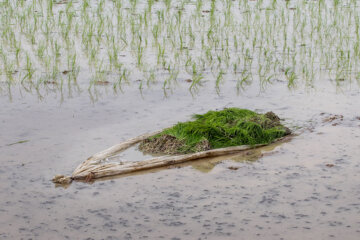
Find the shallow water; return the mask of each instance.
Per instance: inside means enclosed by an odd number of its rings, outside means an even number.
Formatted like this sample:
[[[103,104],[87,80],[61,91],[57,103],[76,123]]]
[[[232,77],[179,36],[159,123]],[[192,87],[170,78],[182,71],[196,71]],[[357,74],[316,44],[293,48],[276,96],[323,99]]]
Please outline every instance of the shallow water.
[[[74,2],[64,1],[54,5],[54,23],[45,13],[48,9],[37,4],[27,9],[35,1],[18,2],[2,3],[0,20],[10,23],[1,25],[0,92],[0,239],[351,239],[360,239],[360,104],[359,77],[360,62],[358,1],[342,1],[338,7],[332,6],[338,1],[279,1],[273,10],[270,1],[218,1],[213,21],[210,17],[211,1],[204,1],[204,6],[197,6],[201,1],[173,1],[168,13],[163,2],[156,0],[147,22],[142,18],[147,2],[141,0],[133,10],[126,0],[118,12],[111,1],[89,1],[90,22],[81,14],[81,5],[86,1]],[[105,179],[89,184],[76,181],[66,188],[56,186],[50,181],[55,174],[69,175],[83,161],[93,154],[126,139],[164,128],[189,119],[192,115],[227,107],[247,108],[262,113],[274,110],[297,135],[289,141],[245,153],[197,161],[170,167]],[[135,161],[145,157],[134,149],[111,160]],[[104,17],[106,38],[98,34],[100,17]],[[49,33],[50,44],[44,42],[47,26],[54,27]],[[69,41],[65,41],[64,28],[68,23],[70,27]],[[16,47],[21,49],[20,60],[16,63]],[[145,47],[142,61],[137,63],[141,48]],[[100,13],[97,8],[100,2],[105,4],[104,12]],[[160,28],[159,37],[153,37],[156,25]],[[29,20],[22,32],[23,15]],[[99,50],[91,61],[90,49]],[[46,50],[43,58],[39,54],[43,43]],[[66,11],[66,19],[58,17],[62,10]],[[203,77],[193,88],[191,81]],[[31,29],[37,20],[40,27],[36,30]],[[34,77],[27,75],[33,68]],[[141,28],[132,31],[131,25]],[[122,15],[121,27],[117,22]],[[68,62],[75,57],[73,66]],[[182,12],[182,20],[176,22]],[[336,114],[344,116],[333,119]]]
[[[1,202],[0,239],[219,239],[354,239],[360,239],[360,186],[359,182],[360,162],[360,150],[359,89],[339,92],[327,82],[320,82],[315,92],[288,91],[286,84],[274,84],[264,93],[253,87],[242,95],[236,95],[236,91],[229,84],[224,86],[219,96],[213,88],[205,88],[193,99],[187,89],[185,83],[166,99],[161,91],[147,90],[141,96],[137,90],[129,90],[118,96],[104,94],[96,103],[90,102],[87,92],[59,102],[55,92],[42,101],[33,95],[21,96],[14,91],[13,103],[3,96],[0,101],[1,107],[0,157],[2,165],[0,172],[0,196]],[[245,162],[241,156],[190,163],[179,167],[158,170],[96,182],[90,184],[75,182],[67,188],[55,187],[50,180],[56,174],[71,174],[75,167],[92,154],[131,137],[166,127],[179,121],[187,120],[194,113],[200,113],[224,107],[242,107],[262,112],[273,111],[282,117],[287,125],[297,130],[298,136],[272,149],[263,149],[263,156],[254,152],[254,157]],[[331,113],[344,115],[343,121],[323,122]],[[235,171],[228,167],[239,167]],[[9,145],[24,140],[29,141]]]

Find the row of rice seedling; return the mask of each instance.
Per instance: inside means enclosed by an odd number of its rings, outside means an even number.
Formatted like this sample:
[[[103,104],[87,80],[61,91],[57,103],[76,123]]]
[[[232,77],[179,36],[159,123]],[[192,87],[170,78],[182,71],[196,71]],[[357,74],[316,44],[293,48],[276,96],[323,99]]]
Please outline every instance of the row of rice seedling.
[[[46,90],[63,91],[64,86],[93,91],[100,86],[107,85],[118,91],[129,85],[134,85],[140,88],[160,87],[166,90],[176,88],[179,81],[187,80],[190,92],[196,92],[205,84],[214,86],[217,91],[221,91],[221,85],[228,81],[234,82],[234,88],[241,90],[252,84],[258,84],[261,90],[275,82],[282,82],[292,88],[303,86],[311,88],[321,79],[328,79],[338,86],[360,81],[359,7],[356,0],[338,1],[277,1],[187,0],[177,1],[131,0],[98,1],[92,0],[76,1],[70,0],[52,1],[48,0],[18,1],[5,0],[0,3],[0,64],[1,91],[9,94],[13,85],[21,85],[23,89],[40,93]]]

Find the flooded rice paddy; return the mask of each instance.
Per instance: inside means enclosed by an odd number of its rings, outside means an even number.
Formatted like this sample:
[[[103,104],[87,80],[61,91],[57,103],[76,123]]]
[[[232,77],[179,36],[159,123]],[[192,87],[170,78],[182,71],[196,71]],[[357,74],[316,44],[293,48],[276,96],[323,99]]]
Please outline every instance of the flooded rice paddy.
[[[0,239],[360,239],[360,91],[357,81],[359,74],[358,1],[215,1],[174,1],[60,1],[52,5],[47,1],[1,1],[0,8],[1,32],[0,59],[1,72],[0,121]],[[244,153],[192,162],[181,165],[96,181],[92,183],[74,182],[68,187],[55,186],[50,180],[57,174],[68,175],[83,161],[91,155],[126,139],[167,127],[189,119],[191,115],[227,107],[247,108],[262,113],[274,110],[297,135],[288,141]],[[133,151],[120,156],[130,160],[144,158],[140,153]]]

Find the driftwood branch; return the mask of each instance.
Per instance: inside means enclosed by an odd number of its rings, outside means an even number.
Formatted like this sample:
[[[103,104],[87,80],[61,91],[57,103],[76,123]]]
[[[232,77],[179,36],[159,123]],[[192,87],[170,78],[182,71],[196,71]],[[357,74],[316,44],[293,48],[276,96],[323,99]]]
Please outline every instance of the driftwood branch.
[[[205,151],[189,154],[172,156],[168,156],[158,157],[147,160],[137,162],[117,163],[109,163],[99,164],[95,162],[94,164],[88,164],[82,167],[72,174],[72,179],[77,180],[88,180],[105,177],[123,174],[149,169],[167,166],[194,160],[208,157],[212,157],[229,154],[258,147],[264,146],[266,144],[261,144],[259,145],[251,146],[247,145],[217,149]]]
[[[147,138],[155,135],[159,133],[164,130],[160,130],[149,134],[144,134],[128,140],[119,144],[113,146],[109,148],[97,153],[90,157],[76,168],[73,173],[72,175],[75,176],[80,173],[84,171],[84,169],[88,169],[88,165],[89,166],[96,164],[97,164],[101,161],[122,151],[127,149],[135,144],[140,142]]]
[[[269,144],[246,145],[216,149],[194,153],[181,155],[156,157],[148,160],[133,162],[120,163],[108,162],[105,160],[109,157],[114,155],[151,136],[153,136],[164,130],[139,136],[113,146],[90,157],[76,168],[71,177],[60,175],[54,177],[53,182],[62,184],[69,183],[73,180],[81,180],[90,181],[94,179],[130,173],[144,170],[172,165],[208,157],[213,157],[230,154],[264,146]],[[278,139],[275,142],[281,141],[292,136],[288,134],[288,136]]]

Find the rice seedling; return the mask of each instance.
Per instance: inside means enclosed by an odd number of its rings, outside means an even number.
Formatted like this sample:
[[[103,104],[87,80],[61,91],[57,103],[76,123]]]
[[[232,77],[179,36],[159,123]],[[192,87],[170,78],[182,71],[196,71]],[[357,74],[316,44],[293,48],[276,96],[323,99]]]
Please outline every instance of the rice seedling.
[[[197,152],[206,150],[233,146],[263,144],[269,143],[276,139],[289,134],[290,130],[281,124],[278,116],[271,112],[264,114],[259,114],[249,110],[234,108],[230,108],[220,111],[210,111],[204,114],[197,114],[193,116],[193,121],[179,123],[172,127],[167,129],[156,135],[144,140],[140,145],[139,149],[144,152],[172,154]]]
[[[56,77],[56,82],[70,76],[59,74],[62,69],[76,69],[76,78],[89,85],[96,74],[102,58],[102,68],[111,72],[105,76],[109,82],[116,82],[117,89],[119,84],[134,82],[140,76],[160,75],[166,78],[153,77],[164,82],[161,86],[176,87],[177,75],[189,74],[194,79],[190,92],[201,82],[212,82],[218,90],[225,78],[239,79],[233,87],[237,89],[244,88],[255,81],[264,90],[274,76],[285,80],[289,88],[301,86],[313,86],[325,76],[334,81],[349,82],[353,79],[358,79],[360,49],[359,45],[360,33],[359,5],[355,0],[337,1],[328,4],[323,1],[235,1],[193,0],[173,1],[169,0],[95,1],[85,0],[80,2],[71,0],[65,2],[39,1],[3,1],[0,5],[0,43],[7,60],[2,59],[3,73],[16,72],[18,74],[2,74],[6,81],[11,81],[12,85],[42,76]],[[160,81],[146,80],[146,86],[150,87]],[[92,73],[93,77],[88,78],[88,73]],[[198,73],[194,74],[193,65]]]

